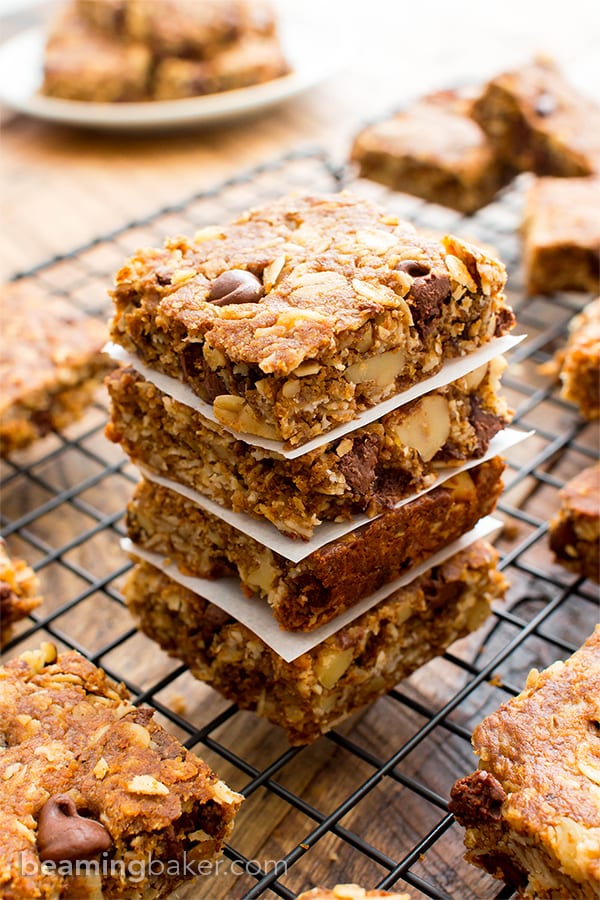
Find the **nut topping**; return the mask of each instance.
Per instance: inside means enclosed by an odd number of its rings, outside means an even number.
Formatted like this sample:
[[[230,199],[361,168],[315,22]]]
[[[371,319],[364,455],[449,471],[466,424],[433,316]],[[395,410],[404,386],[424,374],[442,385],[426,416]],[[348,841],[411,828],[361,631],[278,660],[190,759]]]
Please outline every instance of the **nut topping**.
[[[264,289],[260,280],[249,271],[238,269],[233,269],[224,272],[213,282],[207,297],[208,300],[218,306],[246,303],[257,303],[264,295]]]
[[[74,801],[68,794],[51,796],[39,812],[37,843],[40,860],[58,862],[66,860],[88,859],[108,850],[112,844],[110,836],[102,824],[92,819],[86,818],[78,814]]]

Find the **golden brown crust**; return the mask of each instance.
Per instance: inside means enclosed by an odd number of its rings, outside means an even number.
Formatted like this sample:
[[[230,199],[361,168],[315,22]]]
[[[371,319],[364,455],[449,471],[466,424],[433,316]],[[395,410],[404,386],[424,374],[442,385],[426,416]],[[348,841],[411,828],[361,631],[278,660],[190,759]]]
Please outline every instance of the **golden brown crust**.
[[[377,699],[404,677],[447,648],[455,640],[480,626],[488,615],[490,601],[503,595],[507,582],[495,569],[497,554],[490,545],[480,541],[398,591],[289,664],[248,629],[209,602],[187,590],[147,563],[136,565],[123,589],[129,607],[142,630],[172,655],[184,661],[195,676],[208,683],[242,708],[251,709],[286,729],[291,744],[310,743],[358,708]]]
[[[3,316],[0,337],[0,453],[4,455],[24,446],[53,429],[60,429],[81,415],[105,373],[115,365],[101,351],[107,337],[106,325],[98,320],[91,318],[66,301],[49,295],[31,285],[23,286],[18,283],[3,288]]]
[[[583,470],[566,484],[560,492],[561,508],[551,521],[549,527],[549,536],[550,546],[559,562],[571,571],[600,583],[600,463]]]
[[[4,747],[0,760],[0,777],[3,783],[0,882],[3,898],[54,897],[79,889],[77,896],[99,895],[109,898],[124,896],[117,866],[80,885],[73,874],[42,873],[36,841],[39,814],[49,798],[68,794],[77,807],[105,827],[113,844],[108,858],[122,861],[133,875],[132,862],[167,859],[182,863],[184,849],[192,859],[214,859],[231,830],[240,799],[198,758],[194,756],[152,719],[153,710],[131,706],[125,686],[115,684],[98,668],[73,651],[57,656],[54,646],[45,643],[40,650],[22,654],[0,670],[0,730]],[[184,873],[154,874],[145,867],[136,888],[157,891],[153,896],[165,897],[185,877]]]
[[[480,768],[493,776],[486,785],[495,795],[495,815],[490,815],[488,803],[475,803],[467,810],[468,787],[462,791],[462,808],[454,806],[457,816],[468,826],[466,841],[469,861],[520,887],[520,896],[527,898],[594,898],[600,894],[600,859],[598,852],[600,828],[600,630],[599,625],[580,650],[565,662],[556,662],[543,672],[532,670],[522,693],[486,718],[473,734],[473,746],[480,759]]]

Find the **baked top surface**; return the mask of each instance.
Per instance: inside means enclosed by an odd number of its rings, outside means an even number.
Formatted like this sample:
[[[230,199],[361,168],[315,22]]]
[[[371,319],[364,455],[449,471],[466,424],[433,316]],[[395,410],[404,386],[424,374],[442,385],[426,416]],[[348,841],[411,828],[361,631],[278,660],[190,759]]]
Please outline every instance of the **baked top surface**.
[[[196,335],[224,353],[232,361],[258,365],[264,373],[289,374],[305,360],[333,358],[339,350],[340,336],[389,311],[403,319],[406,339],[418,306],[429,302],[425,296],[407,301],[409,291],[416,295],[419,280],[397,266],[413,260],[424,265],[429,283],[449,285],[448,291],[460,287],[460,278],[489,298],[501,292],[506,279],[503,265],[460,239],[447,237],[439,241],[417,233],[409,224],[390,216],[371,204],[346,194],[286,198],[250,211],[226,227],[205,229],[192,241],[182,238],[168,241],[164,250],[142,250],[118,272],[114,295],[118,304],[126,304],[133,296],[146,293],[159,302],[155,321],[164,331],[184,330],[192,342]],[[207,300],[213,281],[226,271],[244,269],[262,277],[266,292],[259,302],[216,305]]]
[[[567,662],[556,662],[541,673],[534,669],[528,677],[525,690],[517,697],[486,718],[473,733],[473,747],[480,756],[480,766],[493,774],[508,794],[502,809],[503,821],[521,833],[537,835],[538,839],[551,845],[559,857],[568,852],[570,841],[575,842],[582,854],[596,846],[596,858],[592,868],[600,878],[600,858],[597,853],[600,818],[600,627]]]
[[[526,230],[528,241],[536,246],[544,246],[563,243],[570,244],[578,244],[600,252],[600,178],[593,177],[573,178],[560,178],[544,177],[536,180],[529,192],[526,210]]]
[[[402,157],[409,156],[434,165],[453,165],[461,169],[467,168],[476,161],[483,165],[492,164],[493,156],[487,137],[475,120],[470,117],[472,98],[465,94],[453,91],[441,91],[425,97],[391,117],[368,127],[358,136],[353,155],[359,160],[363,152],[378,152]]]
[[[489,82],[487,96],[492,97],[495,90],[499,90],[510,96],[531,127],[540,133],[546,134],[557,142],[583,154],[590,154],[593,170],[597,171],[600,164],[600,107],[570,85],[565,79],[558,68],[550,60],[540,60],[500,75]]]
[[[19,853],[31,860],[39,859],[36,841],[42,837],[37,821],[48,799],[68,793],[78,809],[83,809],[109,833],[115,852],[144,853],[157,849],[163,830],[172,841],[180,820],[187,823],[183,833],[194,832],[203,804],[213,803],[218,811],[212,836],[220,840],[242,799],[223,784],[205,763],[187,750],[153,720],[153,710],[130,705],[127,691],[76,652],[66,652],[57,657],[54,646],[46,643],[38,650],[25,653],[0,668],[0,731],[4,748],[0,758],[0,777],[3,783],[0,882],[24,891],[14,896],[33,896],[31,881],[18,870]],[[56,876],[41,875],[38,868],[37,879],[44,881]],[[135,835],[142,835],[141,842],[134,842]]]
[[[81,370],[90,367],[97,371],[111,366],[110,361],[100,353],[107,337],[107,329],[103,323],[86,315],[65,300],[51,296],[30,286],[22,287],[18,283],[3,288],[2,301],[2,328],[0,332],[0,381],[1,389],[0,412],[33,392],[75,386],[80,383]],[[86,372],[88,378],[93,372]]]
[[[592,520],[600,520],[600,464],[588,467],[584,469],[575,477],[566,483],[560,494],[563,509],[566,514]]]

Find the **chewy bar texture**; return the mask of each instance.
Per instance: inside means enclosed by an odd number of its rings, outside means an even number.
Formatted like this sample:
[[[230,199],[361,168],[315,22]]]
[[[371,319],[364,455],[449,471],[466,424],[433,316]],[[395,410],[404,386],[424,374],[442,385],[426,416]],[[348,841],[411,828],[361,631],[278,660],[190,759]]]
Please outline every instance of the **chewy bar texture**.
[[[500,158],[521,171],[532,171],[540,175],[569,176],[586,176],[600,171],[600,107],[590,99],[580,94],[566,82],[557,66],[549,60],[538,60],[512,71],[501,74],[490,81],[473,107],[473,114],[488,136]]]
[[[288,73],[289,69],[276,34],[273,9],[261,0],[201,0],[76,0],[63,6],[51,26],[45,52],[43,93],[50,96],[76,100],[103,102],[135,102],[145,100],[167,100],[218,92],[268,81]]]
[[[140,482],[127,510],[127,528],[130,539],[144,550],[162,555],[176,563],[185,574],[206,578],[238,575],[247,594],[267,599],[280,626],[286,630],[309,631],[330,621],[338,614],[419,564],[475,526],[478,520],[492,512],[502,489],[503,462],[496,457],[476,468],[459,474],[438,487],[397,509],[390,510],[370,523],[315,551],[298,563],[290,561],[195,505],[179,494],[149,481]]]
[[[0,669],[0,715],[3,749],[0,759],[2,836],[0,840],[0,893],[4,900],[69,897],[94,899],[167,897],[201,861],[215,859],[230,832],[242,798],[222,783],[208,767],[154,721],[152,709],[131,706],[127,691],[74,651],[58,655],[50,643],[37,650],[23,654]],[[97,861],[97,873],[77,873],[76,861]],[[185,874],[184,859],[192,866]]]
[[[575,404],[579,409],[581,416],[587,420],[595,420],[600,418],[600,296],[584,308],[571,322],[569,329],[569,336],[566,348],[557,355],[557,362],[562,388],[561,394],[563,398]]]
[[[429,486],[437,477],[440,466],[458,465],[486,454],[491,438],[506,425],[510,414],[498,393],[503,361],[499,358],[463,378],[397,409],[376,422],[294,460],[286,460],[278,454],[247,444],[187,405],[175,401],[131,368],[118,369],[106,379],[112,402],[111,421],[106,432],[111,441],[119,442],[132,461],[163,477],[192,488],[225,507],[271,521],[282,533],[309,539],[320,522],[348,519],[357,511],[376,516],[404,498]]]
[[[561,504],[560,509],[550,522],[549,533],[550,546],[558,561],[566,568],[575,573],[600,583],[600,463],[585,469],[567,483],[559,493]]]
[[[298,895],[297,900],[380,900],[407,900],[411,900],[409,893],[392,892],[366,889],[353,883],[335,885],[332,889],[317,887],[304,891]]]
[[[184,588],[147,563],[138,564],[129,575],[124,591],[128,606],[141,629],[171,655],[185,662],[195,676],[211,685],[241,708],[252,710],[285,729],[291,744],[308,744],[365,704],[371,703],[420,666],[444,651],[452,642],[477,628],[487,617],[491,600],[504,594],[505,582],[494,566],[498,557],[492,547],[481,541],[412,582],[289,664],[252,632],[206,600]]]
[[[204,228],[194,239],[179,238],[167,241],[163,249],[142,250],[119,270],[113,294],[116,308],[111,337],[148,366],[187,383],[203,400],[211,403],[218,421],[236,430],[297,445],[328,430],[437,371],[445,359],[463,355],[513,328],[514,317],[504,300],[505,270],[501,264],[463,241],[448,235],[440,241],[419,234],[408,224],[349,194],[288,197],[246,213],[228,226]]]
[[[600,177],[589,178],[539,178],[531,187],[527,195],[524,218],[524,266],[527,288],[530,294],[545,293],[562,290],[588,291],[597,294],[600,289]]]
[[[38,593],[38,580],[33,570],[24,560],[12,557],[9,553],[5,540],[0,537],[0,646],[4,645],[12,636],[14,624],[25,617],[41,604],[41,598]]]
[[[441,91],[426,96],[389,118],[366,127],[355,139],[350,157],[358,164],[361,176],[380,182],[394,189],[416,195],[428,201],[451,207],[468,214],[489,203],[500,188],[510,181],[513,169],[498,159],[485,133],[470,115],[476,94],[470,91]]]
[[[600,830],[600,799],[598,790],[600,767],[600,627],[567,662],[557,662],[542,672],[531,670],[524,691],[484,720],[473,733],[473,747],[480,758],[479,771],[458,781],[452,791],[451,811],[466,828],[467,859],[517,889],[520,897],[530,900],[545,898],[591,900],[600,896],[600,856],[597,849]]]
[[[107,338],[106,324],[91,318],[63,299],[52,296],[30,285],[23,287],[16,283],[4,287],[2,299],[3,311],[0,343],[0,454],[4,456],[27,445],[52,430],[59,430],[78,418],[93,399],[93,395],[103,376],[114,365],[101,350]]]

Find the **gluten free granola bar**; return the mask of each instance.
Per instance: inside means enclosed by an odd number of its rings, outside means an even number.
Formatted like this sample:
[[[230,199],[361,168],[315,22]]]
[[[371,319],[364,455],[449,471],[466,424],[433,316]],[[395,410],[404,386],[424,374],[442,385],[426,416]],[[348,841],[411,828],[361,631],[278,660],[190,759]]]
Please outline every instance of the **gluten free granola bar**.
[[[114,289],[115,311],[112,339],[149,366],[185,382],[208,403],[220,422],[239,431],[299,444],[355,417],[359,412],[434,373],[447,358],[463,355],[512,328],[515,320],[504,299],[505,270],[500,263],[460,239],[448,236],[439,241],[418,234],[411,226],[348,194],[286,198],[246,213],[228,226],[204,228],[194,239],[179,238],[168,241],[163,249],[141,250],[118,272]]]
[[[289,664],[252,632],[218,608],[178,584],[148,563],[138,564],[129,575],[124,591],[129,608],[142,630],[170,654],[184,661],[196,677],[206,682],[242,708],[252,710],[284,728],[292,745],[310,743],[356,710],[382,696],[401,679],[445,650],[452,642],[478,627],[488,615],[490,601],[503,595],[507,583],[494,567],[498,556],[490,545],[481,541],[412,582]]]
[[[453,788],[450,809],[466,829],[467,860],[517,889],[520,897],[530,900],[545,898],[568,898],[572,900],[589,900],[600,895],[600,856],[598,852],[600,829],[600,636],[600,625],[579,651],[565,662],[557,662],[542,672],[532,669],[523,692],[485,719],[473,733],[473,746],[480,759],[478,771],[458,781]]]
[[[94,391],[114,364],[101,350],[107,338],[106,325],[87,316],[65,300],[50,296],[30,285],[22,286],[17,283],[3,288],[3,319],[0,334],[0,455],[6,455],[29,444],[50,431],[61,429],[79,417],[92,400]]]
[[[2,834],[0,838],[0,892],[4,900],[67,897],[114,900],[118,898],[167,897],[200,861],[215,859],[231,831],[242,798],[227,787],[204,762],[190,752],[153,720],[153,710],[131,706],[127,691],[76,652],[57,653],[53,646],[45,643],[39,650],[23,654],[0,669],[0,731],[3,747],[0,760]],[[76,861],[96,861],[97,866],[77,871]],[[183,855],[193,867],[184,872]]]
[[[445,205],[469,214],[490,202],[498,190],[508,182],[513,172],[512,167],[497,157],[487,136],[471,115],[477,92],[447,90],[425,96],[393,116],[368,126],[356,136],[350,158],[358,163],[360,175],[385,184],[394,189],[417,195],[428,201]]]
[[[12,557],[3,538],[0,538],[0,647],[11,638],[14,624],[25,617],[42,603],[39,593],[38,579],[33,570],[24,560]]]
[[[550,546],[558,562],[571,571],[600,583],[600,463],[586,468],[568,482],[560,492],[561,507],[549,524],[549,536]]]
[[[117,370],[106,379],[112,401],[111,419],[106,432],[110,439],[119,443],[134,462],[159,475],[200,492],[225,507],[271,521],[282,533],[309,539],[319,522],[348,519],[357,511],[372,516],[390,508],[394,503],[432,484],[442,466],[455,465],[483,456],[492,437],[505,426],[510,414],[498,393],[503,361],[498,358],[456,382],[432,392],[392,412],[376,422],[294,460],[287,460],[277,453],[246,444],[219,425],[209,421],[191,407],[174,400],[129,367]]]
[[[286,630],[309,631],[332,620],[338,614],[419,564],[472,528],[480,518],[492,512],[502,488],[503,461],[496,457],[476,468],[461,473],[430,492],[397,509],[390,510],[366,525],[314,551],[298,563],[294,563],[202,509],[176,492],[147,481],[141,481],[127,510],[127,527],[130,539],[144,550],[157,553],[176,563],[184,574],[213,579],[230,574],[239,576],[248,595],[267,600],[280,626]]]
[[[586,178],[538,178],[528,191],[524,217],[524,265],[526,284],[530,294],[565,290],[588,291],[596,293],[600,290],[600,177]]]
[[[550,59],[539,59],[515,70],[501,74],[490,81],[474,106],[474,116],[487,134],[499,156],[517,169],[532,171],[540,175],[567,176],[584,176],[600,171],[600,107],[567,83],[559,69]]]

